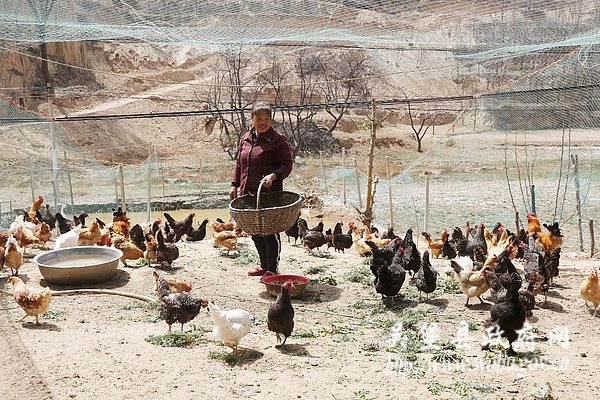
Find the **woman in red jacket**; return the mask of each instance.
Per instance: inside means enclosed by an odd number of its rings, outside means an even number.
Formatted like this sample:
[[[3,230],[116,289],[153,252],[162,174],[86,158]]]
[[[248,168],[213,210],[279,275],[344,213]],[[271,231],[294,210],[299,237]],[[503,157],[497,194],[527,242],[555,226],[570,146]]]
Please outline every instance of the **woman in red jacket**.
[[[239,195],[251,194],[256,195],[260,183],[264,182],[262,191],[283,191],[283,180],[291,173],[293,162],[291,149],[285,136],[272,128],[271,123],[272,110],[269,104],[261,101],[254,104],[251,114],[253,128],[241,137],[230,193],[230,199],[235,199]],[[277,270],[280,258],[281,244],[279,233],[265,236],[251,235],[260,257],[260,267],[251,270],[247,273],[252,276],[271,275],[277,274]]]

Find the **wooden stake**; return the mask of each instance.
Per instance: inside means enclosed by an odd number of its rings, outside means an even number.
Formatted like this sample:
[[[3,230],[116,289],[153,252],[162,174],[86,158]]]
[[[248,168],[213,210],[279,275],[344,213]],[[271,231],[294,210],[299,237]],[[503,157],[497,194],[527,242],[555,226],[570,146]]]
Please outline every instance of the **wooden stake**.
[[[519,212],[517,211],[515,212],[515,216],[516,232],[518,233],[520,230],[519,216]]]
[[[71,177],[70,173],[70,169],[67,158],[66,151],[63,151],[64,155],[66,168],[67,172],[68,181],[69,185],[71,210],[73,211],[74,209],[74,199],[72,185]]]
[[[33,163],[31,163],[30,166],[30,187],[31,191],[32,203],[35,202],[34,186],[33,181]]]
[[[121,205],[123,213],[127,212],[126,211],[126,202],[125,193],[124,176],[123,167],[121,163],[119,166],[119,171],[121,183]]]
[[[358,199],[359,205],[359,209],[362,209],[362,199],[360,187],[359,171],[356,159],[354,159],[355,174],[356,178],[357,186]]]
[[[203,196],[203,176],[202,161],[200,158],[199,163],[199,170],[200,192],[200,198],[204,197]]]
[[[151,157],[148,161],[148,166],[147,187],[147,222],[150,222],[152,217],[151,216],[151,169],[152,161]]]
[[[345,206],[346,202],[346,180],[345,176],[346,160],[346,151],[345,147],[342,147],[342,163],[343,183],[343,203]]]
[[[376,100],[372,99],[371,128],[371,132],[369,150],[368,172],[367,175],[367,185],[366,204],[365,215],[369,214],[369,210],[372,210],[373,200],[372,186],[373,182],[373,170],[374,152],[376,133],[375,106],[375,101]]]
[[[114,177],[115,191],[115,206],[118,205],[119,201],[118,186],[118,180],[117,176]]]
[[[590,258],[593,257],[594,257],[595,247],[595,239],[594,232],[593,219],[590,219],[589,223],[590,237]]]
[[[390,228],[394,228],[393,208],[392,197],[392,193],[391,176],[389,156],[386,156],[386,172],[388,183],[388,197],[390,212]]]

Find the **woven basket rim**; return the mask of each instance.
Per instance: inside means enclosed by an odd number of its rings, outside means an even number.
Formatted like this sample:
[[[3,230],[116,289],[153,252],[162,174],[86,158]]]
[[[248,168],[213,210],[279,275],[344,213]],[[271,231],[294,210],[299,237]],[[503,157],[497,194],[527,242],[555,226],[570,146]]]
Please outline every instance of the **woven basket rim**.
[[[231,201],[229,205],[229,209],[238,212],[253,212],[271,210],[282,209],[290,207],[295,206],[300,202],[304,200],[301,195],[297,193],[289,191],[279,191],[277,192],[267,193],[270,195],[276,195],[286,193],[292,194],[298,197],[296,200],[291,203],[284,205],[272,207],[261,207],[260,209],[256,208],[237,208],[232,206],[233,202],[239,199],[242,199],[256,197],[249,194],[244,195],[237,198]]]

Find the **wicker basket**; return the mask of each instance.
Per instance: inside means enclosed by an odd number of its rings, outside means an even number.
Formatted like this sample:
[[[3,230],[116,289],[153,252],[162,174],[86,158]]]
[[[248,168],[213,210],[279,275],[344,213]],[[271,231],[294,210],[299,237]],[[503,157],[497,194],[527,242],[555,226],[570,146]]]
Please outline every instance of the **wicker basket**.
[[[282,232],[292,227],[300,214],[303,200],[299,194],[293,192],[281,191],[261,194],[262,186],[261,182],[256,196],[246,195],[237,198],[232,201],[229,206],[230,215],[241,228],[242,230],[251,235],[268,235]]]

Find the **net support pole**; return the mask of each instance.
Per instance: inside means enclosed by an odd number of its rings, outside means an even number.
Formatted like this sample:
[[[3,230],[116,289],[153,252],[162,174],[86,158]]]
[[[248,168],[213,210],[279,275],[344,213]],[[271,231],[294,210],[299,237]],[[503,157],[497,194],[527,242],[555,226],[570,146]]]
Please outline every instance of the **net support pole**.
[[[532,184],[530,189],[531,197],[531,203],[532,213],[536,214],[536,207],[535,202],[536,204],[535,197],[535,186],[536,185]]]
[[[320,160],[323,178],[324,189],[327,194],[327,183],[325,167],[323,157],[323,151],[319,151],[320,155]]]
[[[33,163],[31,163],[30,166],[30,187],[31,191],[32,203],[35,202],[34,186],[33,181]]]
[[[390,157],[386,155],[386,174],[388,182],[388,197],[390,213],[390,225],[389,227],[393,229],[394,227],[393,207],[392,196],[391,174],[390,165]]]
[[[53,117],[53,111],[52,94],[51,85],[47,82],[48,102],[48,110],[50,121],[50,129],[51,147],[52,165],[53,177],[54,199],[54,205],[56,209],[60,201],[60,196],[58,180],[58,169],[57,152],[55,136]]]
[[[357,191],[358,197],[359,209],[362,209],[362,200],[360,186],[359,172],[357,162],[356,158],[355,160],[354,158],[355,177],[356,175]]]
[[[594,255],[595,249],[595,243],[594,228],[593,219],[590,219],[589,223],[590,237],[590,257],[591,259]]]
[[[346,151],[345,147],[342,147],[342,164],[343,184],[343,204],[346,205],[346,178],[345,174],[346,162]]]
[[[199,160],[199,170],[200,192],[200,196],[202,199],[203,195],[203,175],[202,160]]]
[[[571,160],[573,164],[574,184],[575,184],[576,208],[578,219],[577,219],[579,234],[579,239],[580,251],[584,252],[583,240],[582,219],[581,207],[580,188],[579,163],[577,154],[571,155]]]
[[[71,209],[74,213],[74,199],[72,185],[70,170],[66,153],[67,152],[63,150],[63,151],[65,162],[67,172],[68,184],[69,182],[70,200]]]
[[[121,163],[118,168],[119,168],[120,181],[121,191],[121,205],[123,213],[127,212],[126,211],[126,202],[125,193],[124,176],[123,167]]]
[[[118,188],[118,180],[116,174],[113,180],[115,187],[115,206],[118,205],[119,201]]]
[[[517,210],[515,213],[515,218],[516,232],[519,232],[520,230],[519,217],[519,213]]]
[[[148,161],[148,165],[147,186],[147,222],[151,222],[151,182],[152,160],[152,156]]]
[[[425,232],[429,232],[429,223],[430,191],[430,177],[428,173],[426,173],[425,182],[425,209],[424,226],[424,230]]]

